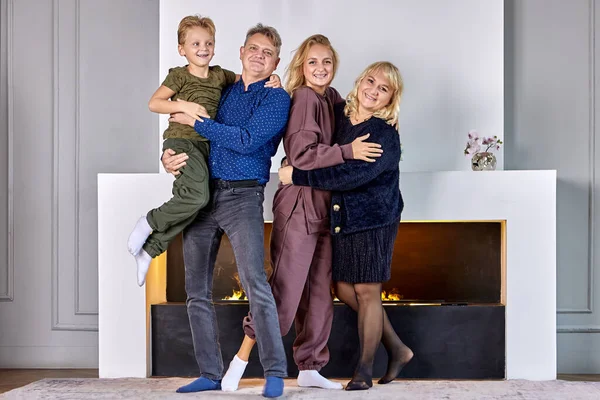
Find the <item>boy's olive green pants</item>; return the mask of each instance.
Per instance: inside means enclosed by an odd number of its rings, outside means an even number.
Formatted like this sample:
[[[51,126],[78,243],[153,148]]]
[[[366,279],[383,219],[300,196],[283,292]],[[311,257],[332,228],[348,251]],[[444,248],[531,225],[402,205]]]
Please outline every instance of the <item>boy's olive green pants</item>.
[[[209,191],[209,173],[207,163],[209,151],[209,143],[204,141],[174,138],[165,140],[163,146],[163,152],[167,149],[171,149],[178,153],[186,153],[189,157],[186,161],[186,165],[179,170],[180,174],[176,176],[173,186],[171,199],[158,208],[148,211],[147,220],[153,231],[142,248],[153,258],[161,254],[167,249],[170,242],[189,224],[194,220],[200,210],[208,204],[210,196]]]

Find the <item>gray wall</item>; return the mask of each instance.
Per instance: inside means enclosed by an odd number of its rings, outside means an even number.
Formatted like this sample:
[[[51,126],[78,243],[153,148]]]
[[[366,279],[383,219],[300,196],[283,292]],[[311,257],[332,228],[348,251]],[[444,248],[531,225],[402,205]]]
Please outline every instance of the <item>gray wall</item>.
[[[97,367],[97,333],[98,327],[96,174],[100,172],[158,172],[157,160],[146,156],[159,152],[156,137],[158,119],[147,110],[147,102],[158,83],[159,0],[96,1],[91,0],[2,0],[0,4],[1,29],[0,39],[0,278],[0,367]]]
[[[470,170],[470,159],[463,154],[469,130],[475,129],[483,136],[503,135],[503,0],[332,0],[320,1],[298,0],[227,0],[228,8],[218,2],[203,1],[201,11],[212,18],[217,26],[216,55],[212,62],[239,72],[240,65],[238,49],[250,24],[260,21],[277,27],[282,37],[281,60],[276,72],[286,81],[285,71],[295,50],[304,39],[318,31],[330,39],[340,56],[340,65],[332,84],[343,96],[350,92],[356,78],[369,63],[378,60],[387,60],[398,66],[406,83],[400,113],[400,134],[404,152],[401,168],[404,172],[451,170]],[[198,11],[198,0],[164,0],[160,9],[160,75],[166,75],[169,68],[186,61],[176,51],[174,33],[181,18]],[[348,25],[358,21],[376,21],[377,26],[386,27],[384,35],[365,34],[363,29],[348,29]],[[248,22],[235,23],[231,16],[232,8]],[[503,150],[497,152],[498,168],[503,168]],[[285,154],[281,145],[274,159],[280,160]],[[163,131],[167,126],[167,117],[159,119]],[[343,17],[330,18],[344,9]],[[278,172],[275,163],[270,172]]]
[[[157,162],[146,155],[158,153],[157,118],[147,111],[146,102],[158,83],[159,0],[98,1],[87,0],[0,0],[0,367],[97,367],[96,172],[157,172]],[[596,188],[596,42],[600,0],[505,0],[505,169],[558,169],[558,350],[559,372],[600,373],[600,297],[597,292],[600,276],[594,254],[599,236],[593,234],[598,226]]]
[[[596,122],[598,114],[596,103],[599,41],[600,27],[600,0],[505,0],[505,169],[557,169],[557,275],[558,371],[572,373],[600,373],[600,305],[599,286],[600,270],[595,256],[600,236],[595,235],[599,221],[596,177],[599,168],[597,147],[600,143]]]

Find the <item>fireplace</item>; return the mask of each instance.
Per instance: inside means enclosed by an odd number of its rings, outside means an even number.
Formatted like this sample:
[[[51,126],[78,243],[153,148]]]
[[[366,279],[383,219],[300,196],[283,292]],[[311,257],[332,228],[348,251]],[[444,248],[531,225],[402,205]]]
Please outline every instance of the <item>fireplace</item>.
[[[482,173],[467,171],[407,172],[401,174],[401,184],[406,204],[394,261],[402,269],[394,271],[391,290],[396,288],[401,300],[385,302],[385,307],[397,332],[415,351],[416,357],[401,374],[411,378],[496,378],[546,380],[556,378],[556,171],[493,171]],[[101,378],[142,377],[157,375],[195,375],[198,371],[193,357],[190,332],[182,290],[178,292],[177,267],[170,266],[168,291],[166,261],[177,253],[173,249],[153,261],[145,287],[137,287],[135,276],[135,266],[125,246],[131,228],[140,215],[170,197],[173,177],[167,174],[98,174],[99,374]],[[330,341],[331,361],[322,371],[327,376],[349,377],[352,373],[358,343],[355,314],[341,303],[336,303]],[[240,322],[249,309],[244,301],[216,301],[223,355],[225,362],[235,353],[243,335]],[[271,205],[277,179],[275,172],[265,190],[264,220],[272,220]],[[381,349],[376,358],[375,374],[381,374],[386,362],[386,355]],[[248,377],[262,374],[254,354],[248,369]],[[290,360],[294,333],[290,332],[283,340]],[[494,263],[500,266],[484,270],[492,272],[491,276],[477,268]],[[295,376],[295,366],[290,361],[288,374]],[[229,281],[226,292],[236,285]],[[531,287],[536,287],[536,296],[531,295]],[[417,272],[421,274],[420,280],[412,275]],[[441,275],[445,269],[453,275]]]
[[[409,222],[400,224],[394,249],[391,280],[383,284],[382,301],[389,303],[460,304],[500,304],[502,293],[502,252],[503,222],[469,222]],[[237,268],[231,245],[224,234],[215,265],[213,285],[214,302],[245,301],[245,295],[237,274]],[[167,288],[166,297],[168,302],[182,302],[186,300],[181,236],[180,234],[167,250]],[[264,266],[268,277],[271,272],[269,241],[272,223],[265,223],[265,238],[264,242],[265,256]]]
[[[504,221],[448,221],[444,222],[409,222],[400,224],[392,262],[392,279],[383,285],[382,300],[393,325],[418,356],[401,375],[412,378],[479,378],[492,379],[505,377],[505,351],[503,285],[503,253]],[[152,306],[152,332],[153,376],[196,376],[198,372],[193,353],[185,305],[184,272],[181,235],[169,247],[166,257],[167,268],[166,303]],[[229,240],[224,235],[216,261],[213,285],[213,296],[218,315],[222,350],[225,362],[235,354],[243,336],[241,321],[248,311],[248,304],[238,278],[235,260]],[[331,377],[350,377],[357,353],[358,342],[355,313],[335,299],[334,324],[330,340],[331,361],[322,372]],[[294,377],[297,372],[291,352],[294,335],[293,327],[284,339],[288,358],[288,374]],[[271,223],[265,223],[265,268],[268,277],[271,271],[269,248]],[[263,376],[257,355],[253,353],[245,377]],[[381,348],[376,359],[375,374],[384,374],[386,363],[386,354]],[[466,354],[474,349],[477,357],[467,359]]]

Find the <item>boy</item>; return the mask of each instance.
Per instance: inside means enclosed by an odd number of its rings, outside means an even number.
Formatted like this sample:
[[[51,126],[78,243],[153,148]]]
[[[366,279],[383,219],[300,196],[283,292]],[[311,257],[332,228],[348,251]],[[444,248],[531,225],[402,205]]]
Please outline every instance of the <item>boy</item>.
[[[128,240],[128,250],[136,259],[138,285],[143,287],[151,260],[165,251],[172,240],[178,234],[195,218],[199,210],[206,206],[209,200],[209,173],[207,163],[209,143],[190,126],[171,122],[163,135],[163,151],[170,149],[177,153],[186,153],[188,158],[173,184],[172,198],[161,206],[150,211],[139,219]],[[187,66],[171,68],[167,77],[151,98],[149,102],[149,109],[154,112],[163,114],[184,113],[195,119],[200,119],[199,115],[205,110],[211,118],[215,118],[222,90],[240,79],[239,75],[218,66],[208,66],[214,55],[215,25],[210,18],[198,16],[187,16],[181,20],[178,29],[178,53],[188,61]],[[276,86],[280,84],[278,77],[273,76],[267,86]]]

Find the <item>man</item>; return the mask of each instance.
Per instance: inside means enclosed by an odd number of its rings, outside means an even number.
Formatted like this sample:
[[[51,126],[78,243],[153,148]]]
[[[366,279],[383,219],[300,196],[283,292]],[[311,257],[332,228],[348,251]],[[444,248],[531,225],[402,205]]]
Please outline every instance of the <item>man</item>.
[[[240,58],[243,64],[241,79],[223,92],[216,119],[211,121],[206,113],[197,121],[183,114],[173,114],[169,121],[192,125],[199,134],[210,140],[211,198],[209,205],[199,213],[198,217],[184,232],[184,252],[187,305],[195,352],[201,375],[199,379],[178,389],[177,392],[192,392],[219,389],[223,373],[223,363],[219,345],[217,321],[211,296],[214,265],[222,234],[227,234],[234,252],[241,281],[250,302],[250,310],[255,322],[259,353],[266,379],[262,396],[277,397],[283,394],[283,378],[287,376],[287,365],[274,300],[264,272],[264,223],[263,214],[264,186],[269,179],[271,158],[275,153],[285,130],[291,100],[283,89],[264,88],[264,84],[278,65],[282,39],[274,28],[259,24],[248,31],[244,45],[240,49]],[[184,164],[185,155],[165,151],[162,161],[167,172],[174,172]]]

